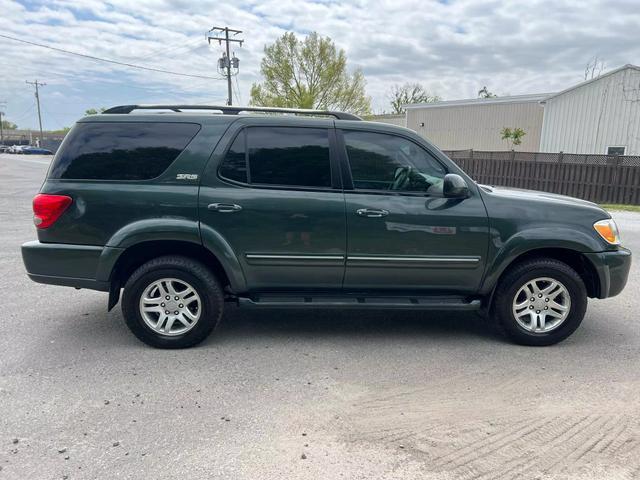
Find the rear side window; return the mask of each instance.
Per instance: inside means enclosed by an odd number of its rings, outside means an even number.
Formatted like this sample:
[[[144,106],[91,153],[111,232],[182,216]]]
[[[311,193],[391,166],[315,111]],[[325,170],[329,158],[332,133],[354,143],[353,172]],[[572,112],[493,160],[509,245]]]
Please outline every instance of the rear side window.
[[[53,163],[49,177],[56,179],[122,180],[146,180],[154,178],[162,174],[183,150],[200,129],[199,124],[185,123],[145,123],[141,122],[101,123],[78,123],[69,134]]]
[[[225,178],[250,184],[326,188],[331,187],[331,174],[328,129],[296,127],[248,127],[237,136],[220,167],[220,175]]]

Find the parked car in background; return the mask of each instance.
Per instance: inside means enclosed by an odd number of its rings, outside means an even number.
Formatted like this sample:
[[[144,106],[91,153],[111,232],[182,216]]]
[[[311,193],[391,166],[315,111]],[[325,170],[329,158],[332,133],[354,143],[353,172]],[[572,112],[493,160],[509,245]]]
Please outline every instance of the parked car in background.
[[[13,145],[8,149],[7,153],[16,154],[22,154],[25,147],[28,147],[25,145]]]
[[[22,149],[21,153],[23,154],[42,155],[52,155],[52,153],[50,150],[43,148],[39,147],[27,146]]]
[[[626,284],[632,253],[623,247],[612,216],[594,203],[548,193],[490,187],[477,184],[435,146],[411,130],[387,124],[364,121],[348,113],[236,107],[128,105],[80,119],[64,140],[32,205],[39,239],[21,246],[28,277],[37,282],[109,292],[108,309],[118,303],[123,288],[122,307],[127,325],[140,340],[157,347],[174,348],[193,346],[208,336],[222,317],[225,301],[249,308],[350,308],[478,311],[495,320],[513,341],[527,345],[550,345],[565,339],[581,325],[589,298],[607,298],[619,294]],[[137,113],[143,109],[170,110],[172,114]],[[210,110],[203,114],[185,114],[182,110]]]
[[[0,153],[4,153],[8,151],[10,148],[10,146],[4,145],[0,145]]]

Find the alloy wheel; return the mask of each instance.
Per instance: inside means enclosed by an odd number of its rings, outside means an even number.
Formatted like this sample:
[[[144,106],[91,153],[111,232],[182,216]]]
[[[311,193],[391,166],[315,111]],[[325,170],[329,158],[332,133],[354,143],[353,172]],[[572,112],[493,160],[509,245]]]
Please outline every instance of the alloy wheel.
[[[197,323],[201,315],[202,305],[200,297],[196,291],[190,284],[183,280],[175,278],[163,278],[153,282],[145,288],[141,296],[139,304],[140,313],[146,325],[158,334],[169,336],[181,335],[192,329]]]
[[[562,324],[569,314],[571,306],[571,299],[567,288],[559,281],[549,277],[540,277],[529,281],[519,288],[513,300],[512,311],[517,323],[526,330],[532,333],[547,333],[557,328]]]

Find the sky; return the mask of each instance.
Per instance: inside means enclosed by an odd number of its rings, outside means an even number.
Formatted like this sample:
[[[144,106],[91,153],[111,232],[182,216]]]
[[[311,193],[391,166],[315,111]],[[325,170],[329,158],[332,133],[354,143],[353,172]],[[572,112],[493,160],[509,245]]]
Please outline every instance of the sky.
[[[80,58],[0,38],[0,102],[7,119],[26,129],[38,127],[33,87],[25,82],[37,79],[46,84],[40,92],[44,129],[56,129],[72,125],[89,108],[135,103],[226,103],[226,82],[216,71],[216,61],[223,49],[215,42],[209,45],[204,36],[212,26],[227,26],[243,31],[244,45],[232,47],[240,61],[239,75],[234,78],[234,104],[248,104],[250,85],[260,79],[260,64],[264,47],[289,30],[303,36],[312,31],[331,38],[346,52],[349,69],[362,69],[375,113],[389,110],[389,90],[395,83],[420,82],[431,92],[447,100],[475,98],[482,85],[499,96],[560,91],[584,80],[585,65],[595,57],[603,61],[605,71],[630,63],[640,65],[640,0],[381,0],[377,1],[293,0],[117,0],[113,1],[79,0],[20,1],[0,0],[0,33],[72,51],[155,68],[213,77],[213,79],[191,78],[139,70]]]

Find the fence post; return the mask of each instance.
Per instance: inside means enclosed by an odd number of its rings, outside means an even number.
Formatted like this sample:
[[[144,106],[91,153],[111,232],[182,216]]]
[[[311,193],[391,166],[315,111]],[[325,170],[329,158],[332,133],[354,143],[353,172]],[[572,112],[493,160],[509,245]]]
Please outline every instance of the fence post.
[[[564,155],[562,151],[559,151],[557,158],[557,165],[555,171],[555,182],[554,189],[555,193],[562,193],[566,192],[564,174],[564,168],[563,164],[564,160]]]

